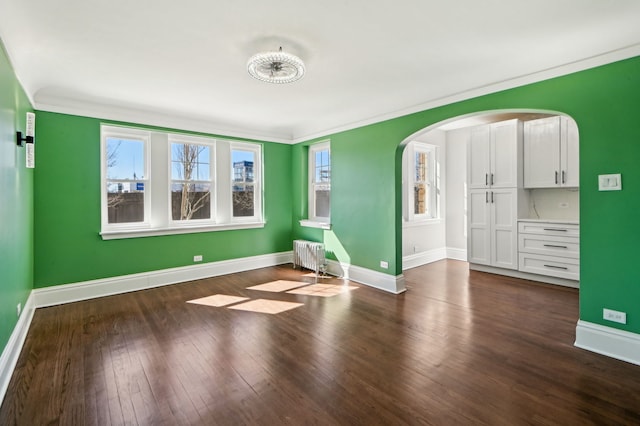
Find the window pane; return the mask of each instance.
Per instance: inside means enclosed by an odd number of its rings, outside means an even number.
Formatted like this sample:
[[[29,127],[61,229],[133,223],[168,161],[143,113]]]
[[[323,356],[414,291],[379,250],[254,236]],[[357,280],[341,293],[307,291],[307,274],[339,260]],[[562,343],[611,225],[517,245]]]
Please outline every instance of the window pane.
[[[144,182],[107,182],[107,196],[108,218],[108,223],[119,223],[140,222],[144,221]]]
[[[330,216],[330,187],[327,185],[318,185],[315,189],[315,217],[322,217],[326,218]]]
[[[415,182],[423,182],[426,180],[427,172],[427,166],[428,162],[427,153],[421,152],[417,152],[415,155]]]
[[[315,155],[315,161],[314,168],[315,166],[314,178],[316,183],[325,182],[330,182],[330,159],[329,150],[323,150],[321,151],[317,151]]]
[[[210,219],[211,215],[211,185],[203,183],[189,183],[185,182],[179,183],[173,182],[171,189],[171,200],[172,220]]]
[[[414,188],[414,214],[422,214],[426,213],[427,188],[426,185],[421,183],[422,184],[416,184]]]
[[[144,179],[144,143],[140,140],[134,140],[109,137],[106,142],[107,179]]]
[[[254,196],[254,185],[234,185],[232,194],[233,210],[233,217],[249,217],[254,216],[255,205]]]
[[[177,143],[172,143],[171,155],[172,169],[172,179],[177,180],[210,180],[210,147],[202,145]]]
[[[254,182],[254,169],[255,153],[250,151],[236,150],[232,150],[232,165],[233,171],[232,194],[232,208],[234,217],[250,217],[255,215],[255,202],[254,185],[251,184]]]

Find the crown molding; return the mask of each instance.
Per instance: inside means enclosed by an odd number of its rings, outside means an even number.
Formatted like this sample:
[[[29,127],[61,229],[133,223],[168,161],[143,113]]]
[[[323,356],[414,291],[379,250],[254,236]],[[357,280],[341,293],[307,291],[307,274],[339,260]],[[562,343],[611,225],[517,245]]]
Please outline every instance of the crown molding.
[[[159,113],[150,111],[84,101],[48,95],[45,99],[30,98],[36,110],[90,117],[95,118],[191,131],[230,137],[288,144],[295,144],[319,138],[415,113],[489,94],[546,80],[593,68],[640,55],[640,43],[623,48],[551,68],[474,88],[399,110],[330,128],[321,130],[303,129],[295,133],[275,133],[264,130],[230,127],[203,119],[195,119],[182,116]]]

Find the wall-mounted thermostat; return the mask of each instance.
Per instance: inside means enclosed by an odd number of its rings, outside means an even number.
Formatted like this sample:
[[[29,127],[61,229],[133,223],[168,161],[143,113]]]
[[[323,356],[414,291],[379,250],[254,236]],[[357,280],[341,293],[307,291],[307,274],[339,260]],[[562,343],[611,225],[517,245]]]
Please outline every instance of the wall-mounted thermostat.
[[[621,174],[609,174],[605,175],[598,175],[599,181],[599,191],[607,191],[620,190],[622,189],[621,178]]]

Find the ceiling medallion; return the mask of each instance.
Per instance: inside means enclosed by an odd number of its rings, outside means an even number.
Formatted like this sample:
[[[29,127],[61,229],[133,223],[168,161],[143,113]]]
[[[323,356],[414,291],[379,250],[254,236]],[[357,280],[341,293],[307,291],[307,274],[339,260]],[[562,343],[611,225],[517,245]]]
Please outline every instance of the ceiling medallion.
[[[259,80],[271,83],[279,84],[290,83],[298,80],[303,77],[305,70],[304,64],[301,59],[294,55],[282,51],[282,46],[278,51],[263,52],[255,55],[250,58],[247,64],[248,73],[253,77]]]

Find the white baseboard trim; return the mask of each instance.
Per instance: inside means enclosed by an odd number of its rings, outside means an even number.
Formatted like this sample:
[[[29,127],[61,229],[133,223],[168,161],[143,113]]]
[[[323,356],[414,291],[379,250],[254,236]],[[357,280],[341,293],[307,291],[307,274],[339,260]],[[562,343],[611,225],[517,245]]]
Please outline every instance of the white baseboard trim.
[[[406,256],[404,256],[402,260],[403,264],[403,270],[411,269],[420,266],[441,260],[447,258],[447,252],[446,248],[442,247],[442,248],[433,249],[428,251],[422,252],[417,253]]]
[[[465,249],[455,248],[451,247],[447,247],[446,250],[447,256],[445,256],[449,259],[457,260],[462,261],[467,261],[467,250]]]
[[[633,333],[585,321],[579,320],[576,327],[576,337],[575,346],[579,348],[587,350],[603,355],[638,365],[640,365],[640,334]]]
[[[37,308],[50,306],[146,289],[183,282],[234,273],[292,262],[292,252],[290,251],[208,263],[128,275],[55,286],[33,290],[34,301]]]
[[[445,259],[451,259],[463,261],[467,261],[467,251],[464,249],[445,247],[413,254],[403,257],[403,271],[434,262]]]
[[[328,260],[328,273],[378,289],[395,294],[399,294],[406,291],[404,276],[400,275],[396,276],[345,263],[332,260]]]
[[[4,349],[0,358],[0,404],[1,404],[7,391],[10,381],[26,338],[35,310],[34,296],[32,291],[25,303],[24,308],[12,333],[7,344]]]

